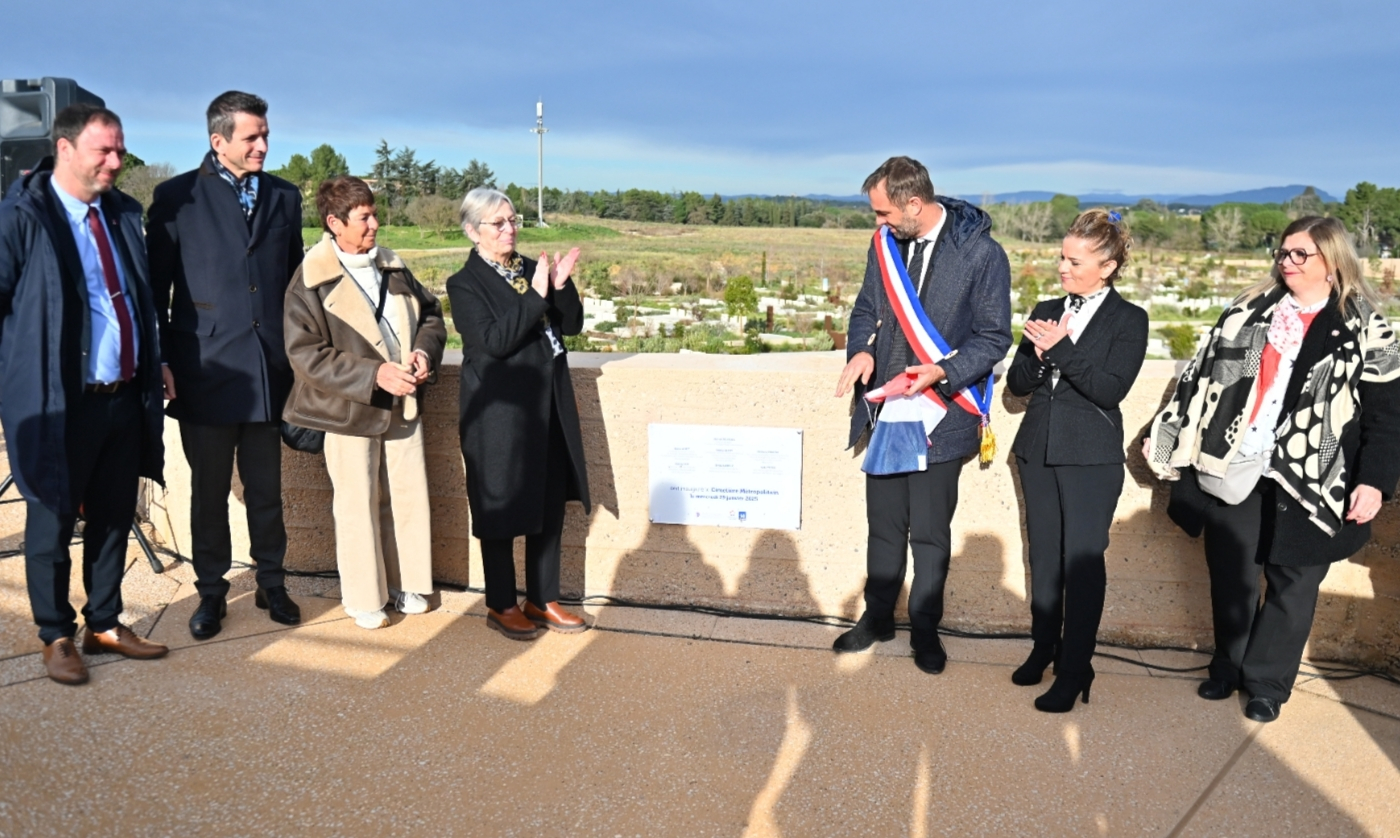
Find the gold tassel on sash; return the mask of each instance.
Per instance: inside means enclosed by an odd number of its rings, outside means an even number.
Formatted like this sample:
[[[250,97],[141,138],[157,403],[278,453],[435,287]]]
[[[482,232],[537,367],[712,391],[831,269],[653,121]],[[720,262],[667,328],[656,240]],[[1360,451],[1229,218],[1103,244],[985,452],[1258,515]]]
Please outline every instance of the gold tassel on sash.
[[[980,443],[979,460],[981,464],[991,464],[997,453],[996,439],[988,418],[984,416],[984,420],[980,427]]]

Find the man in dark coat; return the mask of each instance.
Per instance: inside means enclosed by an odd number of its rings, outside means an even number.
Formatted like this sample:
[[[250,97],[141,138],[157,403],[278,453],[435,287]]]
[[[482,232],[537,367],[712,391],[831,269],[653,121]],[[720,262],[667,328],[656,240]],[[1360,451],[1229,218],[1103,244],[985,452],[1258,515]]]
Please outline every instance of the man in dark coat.
[[[230,91],[214,99],[207,112],[211,149],[200,166],[158,186],[149,214],[148,237],[152,278],[171,395],[167,414],[180,422],[182,446],[191,469],[191,517],[193,561],[201,600],[188,625],[196,640],[216,636],[226,615],[227,573],[233,565],[228,503],[235,457],[243,487],[252,558],[256,565],[256,604],[281,624],[299,623],[299,608],[285,592],[283,564],[287,541],[282,509],[280,417],[293,380],[283,341],[283,302],[288,282],[303,258],[301,195],[297,187],[263,171],[268,144],[267,103],[252,94]]]
[[[836,652],[853,652],[895,637],[894,607],[905,576],[907,554],[912,551],[915,570],[908,605],[912,626],[911,642],[917,667],[934,675],[945,669],[946,655],[937,634],[951,549],[951,520],[956,508],[961,467],[978,450],[980,418],[953,403],[953,396],[970,385],[981,385],[1010,348],[1010,270],[1004,250],[990,237],[991,221],[985,212],[960,200],[936,197],[926,168],[911,158],[895,156],[870,175],[863,186],[879,223],[893,229],[921,307],[951,349],[938,364],[919,364],[886,296],[875,249],[872,245],[862,288],[851,313],[848,335],[848,363],[839,380],[838,397],[856,387],[849,442],[852,447],[875,422],[877,407],[864,401],[863,394],[909,372],[918,376],[905,388],[910,396],[933,386],[949,410],[930,435],[925,471],[866,477],[868,534],[866,609],[858,624],[835,641]]]
[[[83,515],[83,575],[86,591],[84,653],[115,652],[133,658],[160,658],[168,648],[145,640],[119,622],[126,547],[135,512],[140,477],[163,480],[162,393],[157,329],[141,228],[141,205],[113,188],[125,148],[120,119],[106,108],[82,104],[67,107],[55,117],[56,155],[20,181],[0,207],[0,411],[12,475],[27,505],[24,541],[28,593],[50,679],[69,685],[85,683],[89,675],[74,643],[77,615],[69,601],[70,543],[77,516]]]

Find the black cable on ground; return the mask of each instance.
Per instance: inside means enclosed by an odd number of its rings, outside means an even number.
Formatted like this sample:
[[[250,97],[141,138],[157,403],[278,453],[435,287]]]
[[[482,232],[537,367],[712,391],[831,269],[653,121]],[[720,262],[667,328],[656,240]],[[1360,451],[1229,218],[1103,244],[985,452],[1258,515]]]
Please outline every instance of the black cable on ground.
[[[853,619],[832,615],[788,615],[763,612],[751,612],[712,606],[640,602],[600,594],[579,598],[561,598],[561,603],[575,606],[596,605],[701,614],[711,616],[798,623],[847,628],[856,624]],[[1319,661],[1315,663],[1303,662],[1303,666],[1317,670],[1311,677],[1332,681],[1352,680],[1370,676],[1400,688],[1400,677],[1383,670],[1356,667],[1335,661]],[[1100,640],[1097,646],[1137,651],[1160,651],[1210,655],[1214,650],[1164,644],[1137,644]],[[939,635],[975,640],[1028,640],[1032,635],[1024,632],[977,632],[940,626]],[[1130,664],[1149,670],[1181,674],[1208,670],[1208,664],[1188,667],[1170,667],[1097,650],[1094,656]],[[300,578],[339,579],[338,571],[304,571],[284,570],[287,576]],[[435,581],[434,585],[441,589],[485,595],[485,588]],[[189,562],[187,558],[162,548],[157,550],[179,561]],[[236,567],[255,570],[256,566],[248,562],[234,561]],[[896,622],[896,629],[910,630],[911,625],[906,622]],[[524,590],[518,590],[517,595],[524,596]]]

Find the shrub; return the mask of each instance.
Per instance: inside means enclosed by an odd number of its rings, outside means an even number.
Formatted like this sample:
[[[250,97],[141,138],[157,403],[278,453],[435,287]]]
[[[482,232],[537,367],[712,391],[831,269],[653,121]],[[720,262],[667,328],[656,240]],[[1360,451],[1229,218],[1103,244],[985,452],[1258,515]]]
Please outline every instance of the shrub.
[[[731,316],[737,317],[757,312],[758,300],[752,279],[746,276],[739,276],[727,282],[724,291],[724,301],[727,313]]]
[[[1192,358],[1195,353],[1197,338],[1196,330],[1194,326],[1187,324],[1162,326],[1159,330],[1168,343],[1170,354],[1173,359],[1183,360]]]

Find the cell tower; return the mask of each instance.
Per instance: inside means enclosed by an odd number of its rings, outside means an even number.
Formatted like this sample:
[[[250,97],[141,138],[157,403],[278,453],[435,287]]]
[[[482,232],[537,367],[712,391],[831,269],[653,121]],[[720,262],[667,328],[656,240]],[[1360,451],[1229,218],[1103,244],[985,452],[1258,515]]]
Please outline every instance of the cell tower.
[[[538,188],[537,195],[538,223],[540,227],[547,227],[544,217],[543,200],[543,135],[549,130],[544,126],[543,115],[543,107],[542,98],[537,103],[537,119],[536,126],[530,129],[532,133],[536,133],[538,138]]]

